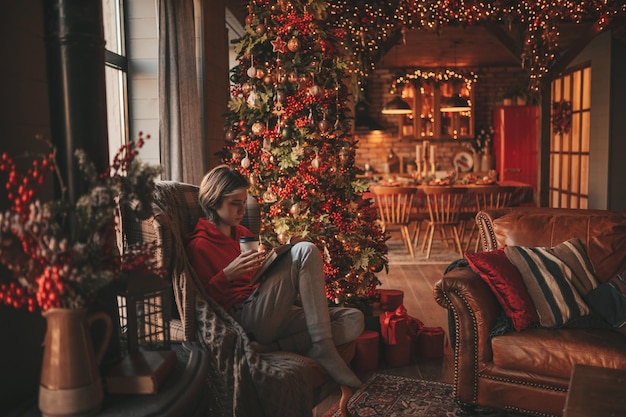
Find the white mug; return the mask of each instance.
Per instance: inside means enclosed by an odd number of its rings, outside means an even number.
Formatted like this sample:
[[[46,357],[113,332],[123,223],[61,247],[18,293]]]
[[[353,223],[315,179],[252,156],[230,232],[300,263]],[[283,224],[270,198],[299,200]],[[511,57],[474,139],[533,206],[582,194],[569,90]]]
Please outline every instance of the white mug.
[[[242,236],[239,241],[240,245],[240,248],[242,252],[250,250],[258,250],[259,246],[259,238],[254,236]]]

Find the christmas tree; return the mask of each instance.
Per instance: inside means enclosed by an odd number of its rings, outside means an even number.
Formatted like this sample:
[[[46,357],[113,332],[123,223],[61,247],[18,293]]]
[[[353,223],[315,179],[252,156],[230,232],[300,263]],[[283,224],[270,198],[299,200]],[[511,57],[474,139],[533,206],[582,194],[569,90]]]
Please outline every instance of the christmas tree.
[[[368,181],[358,176],[363,172],[353,164],[357,144],[351,133],[351,111],[348,106],[350,93],[345,81],[359,72],[346,56],[354,56],[352,49],[348,55],[351,32],[338,24],[346,15],[330,14],[324,1],[280,1],[256,0],[249,3],[244,36],[237,40],[235,47],[239,64],[231,69],[232,91],[226,121],[226,144],[223,157],[225,163],[235,166],[252,181],[251,193],[259,202],[261,210],[261,241],[271,246],[284,242],[292,236],[302,236],[316,244],[324,255],[328,299],[338,303],[346,302],[363,306],[371,298],[380,282],[375,274],[388,267],[386,238],[378,223],[376,210],[362,194],[368,189]]]

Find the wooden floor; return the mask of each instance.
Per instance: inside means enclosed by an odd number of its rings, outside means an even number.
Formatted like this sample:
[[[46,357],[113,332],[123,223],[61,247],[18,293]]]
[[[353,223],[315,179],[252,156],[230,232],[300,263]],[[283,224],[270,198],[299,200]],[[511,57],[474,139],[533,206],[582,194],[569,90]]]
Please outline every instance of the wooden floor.
[[[386,289],[398,289],[404,292],[403,303],[407,309],[409,315],[417,318],[424,322],[425,326],[434,327],[440,326],[446,330],[446,345],[443,358],[429,359],[414,357],[411,364],[405,367],[393,368],[386,367],[384,363],[380,363],[379,371],[421,379],[452,383],[453,379],[453,355],[448,339],[448,324],[447,311],[436,303],[433,294],[433,286],[442,276],[447,266],[453,261],[460,258],[459,254],[446,248],[441,244],[433,243],[433,253],[428,261],[418,250],[414,259],[409,256],[400,241],[393,236],[388,242],[389,249],[389,274],[382,272],[378,277],[384,284],[379,288]],[[328,397],[314,409],[313,417],[322,417],[327,410],[339,399],[339,394]],[[364,374],[356,374],[365,382],[372,372]]]

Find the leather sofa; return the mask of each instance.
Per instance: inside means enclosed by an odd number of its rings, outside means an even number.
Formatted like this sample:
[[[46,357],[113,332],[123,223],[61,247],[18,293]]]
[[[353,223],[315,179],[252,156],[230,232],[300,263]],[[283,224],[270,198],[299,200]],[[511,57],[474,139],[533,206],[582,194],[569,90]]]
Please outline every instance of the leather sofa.
[[[569,328],[565,326],[554,328],[532,326],[520,331],[509,331],[499,335],[489,334],[501,318],[501,306],[486,282],[469,267],[462,266],[451,269],[434,286],[434,296],[439,305],[449,310],[454,352],[454,395],[459,403],[469,406],[485,406],[524,412],[541,416],[559,416],[563,414],[569,381],[575,363],[610,368],[626,369],[626,336],[610,326]],[[626,268],[626,213],[597,210],[530,208],[497,209],[478,212],[476,219],[480,232],[483,251],[489,251],[506,246],[552,247],[575,236],[582,240],[599,282],[605,282]]]

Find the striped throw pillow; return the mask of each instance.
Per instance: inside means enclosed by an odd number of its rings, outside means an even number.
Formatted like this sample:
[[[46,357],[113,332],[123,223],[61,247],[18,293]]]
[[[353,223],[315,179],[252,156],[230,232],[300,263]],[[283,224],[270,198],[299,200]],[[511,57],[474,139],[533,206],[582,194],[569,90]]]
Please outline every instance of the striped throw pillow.
[[[505,252],[510,261],[517,267],[520,272],[525,285],[536,307],[541,325],[545,327],[558,327],[572,319],[590,314],[590,310],[583,298],[586,294],[598,286],[598,281],[594,274],[593,267],[587,256],[584,246],[579,239],[574,238],[550,248],[542,247],[509,246],[505,248]]]

